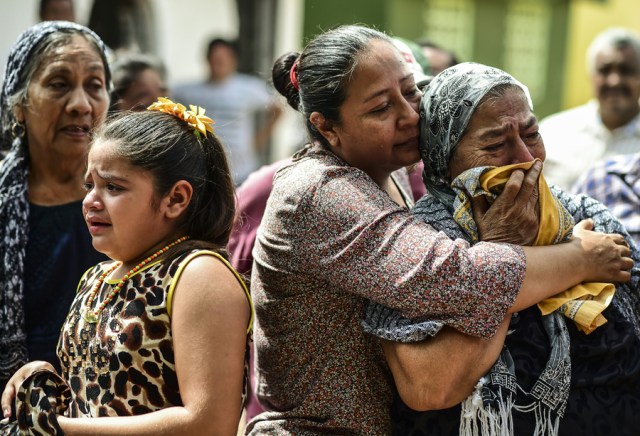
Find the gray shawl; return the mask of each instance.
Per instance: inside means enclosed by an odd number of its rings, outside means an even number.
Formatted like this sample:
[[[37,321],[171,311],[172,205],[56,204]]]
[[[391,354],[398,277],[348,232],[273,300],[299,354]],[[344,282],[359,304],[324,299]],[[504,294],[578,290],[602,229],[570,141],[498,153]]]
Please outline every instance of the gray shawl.
[[[23,276],[28,233],[29,205],[27,191],[27,182],[29,161],[26,137],[12,137],[12,126],[15,120],[9,98],[26,83],[25,68],[28,60],[46,36],[60,31],[81,33],[91,35],[101,50],[101,54],[105,67],[106,78],[108,85],[111,79],[104,45],[98,36],[86,27],[73,23],[61,21],[39,23],[29,28],[19,36],[10,51],[5,71],[5,77],[0,97],[0,111],[2,122],[0,136],[0,151],[10,150],[0,165],[0,243],[2,247],[0,263],[0,382],[3,386],[9,377],[23,364],[27,362],[27,355],[23,300]]]

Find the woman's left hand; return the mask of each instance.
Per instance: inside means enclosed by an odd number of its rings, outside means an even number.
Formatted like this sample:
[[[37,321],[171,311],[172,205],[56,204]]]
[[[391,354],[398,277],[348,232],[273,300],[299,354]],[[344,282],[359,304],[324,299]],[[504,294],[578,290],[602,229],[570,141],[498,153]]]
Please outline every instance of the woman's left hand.
[[[513,171],[502,192],[490,207],[484,196],[471,198],[472,208],[480,239],[485,241],[509,243],[519,245],[531,245],[537,236],[539,224],[539,203],[538,181],[542,168],[542,162],[538,160],[526,173],[519,170]]]
[[[3,416],[5,418],[11,417],[11,410],[12,404],[20,387],[25,379],[38,370],[44,369],[56,372],[54,367],[49,363],[45,361],[34,361],[26,364],[16,371],[9,380],[1,397],[1,404]]]

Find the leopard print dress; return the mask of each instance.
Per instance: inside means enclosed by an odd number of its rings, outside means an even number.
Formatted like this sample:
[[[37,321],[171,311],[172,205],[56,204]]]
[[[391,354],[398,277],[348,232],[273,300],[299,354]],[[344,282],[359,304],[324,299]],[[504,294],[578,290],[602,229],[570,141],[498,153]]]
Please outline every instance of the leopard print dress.
[[[186,264],[196,256],[211,255],[219,258],[233,271],[245,291],[250,305],[250,296],[242,280],[228,263],[216,253],[204,250],[195,250],[179,256],[167,264],[161,261],[149,264],[129,279],[116,297],[103,311],[97,323],[87,323],[81,313],[96,281],[113,263],[103,262],[88,270],[80,282],[77,294],[62,330],[58,346],[58,355],[61,361],[63,376],[71,388],[71,399],[67,415],[71,417],[94,417],[139,415],[182,404],[175,368],[170,313],[170,301],[173,288]],[[248,366],[248,349],[254,310],[247,331],[247,351],[245,355],[245,381],[242,397],[237,400],[244,405],[246,397]],[[102,301],[118,281],[106,279],[96,295],[96,302]]]

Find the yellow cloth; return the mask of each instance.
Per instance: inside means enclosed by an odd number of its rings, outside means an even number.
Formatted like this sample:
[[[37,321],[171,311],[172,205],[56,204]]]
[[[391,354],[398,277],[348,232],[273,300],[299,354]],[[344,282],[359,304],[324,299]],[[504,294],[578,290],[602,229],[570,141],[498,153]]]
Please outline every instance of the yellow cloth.
[[[602,313],[610,303],[615,292],[614,284],[590,282],[577,285],[539,303],[538,306],[543,315],[547,315],[558,309],[566,316],[574,321],[580,330],[588,334],[607,322]],[[538,232],[533,245],[550,245],[562,242],[567,238],[573,226],[573,220],[564,207],[551,192],[542,174],[538,182],[540,211],[540,220]],[[525,171],[532,167],[533,162],[524,163],[492,168],[480,175],[478,191],[483,190],[490,203],[501,192],[513,170],[520,169]],[[454,219],[464,221],[461,214],[468,214],[472,216],[471,205],[467,196],[461,206],[456,208]]]

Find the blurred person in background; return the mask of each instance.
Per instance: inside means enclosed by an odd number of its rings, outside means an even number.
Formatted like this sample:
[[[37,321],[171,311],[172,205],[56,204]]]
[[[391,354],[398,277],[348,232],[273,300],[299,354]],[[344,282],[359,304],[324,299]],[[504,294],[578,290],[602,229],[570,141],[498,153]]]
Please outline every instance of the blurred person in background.
[[[66,21],[75,22],[75,16],[73,0],[41,0],[39,6],[39,15],[40,21],[55,21],[59,20]]]
[[[110,94],[112,111],[130,110],[136,108],[146,108],[160,97],[168,97],[168,89],[166,83],[166,69],[160,60],[151,55],[138,53],[126,53],[119,56],[112,64],[113,88]]]
[[[431,75],[435,76],[445,69],[459,63],[457,56],[451,51],[445,49],[431,40],[425,39],[419,39],[417,42],[427,60],[429,68],[426,72]]]
[[[540,121],[540,131],[545,141],[547,156],[545,167],[545,175],[549,182],[566,190],[570,189],[577,179],[599,160],[617,155],[631,154],[640,151],[640,36],[630,30],[621,28],[610,28],[596,36],[587,51],[587,63],[595,98],[583,105],[550,116]]]
[[[187,101],[205,108],[210,116],[216,120],[216,130],[222,141],[227,147],[235,183],[238,185],[244,181],[248,175],[259,167],[259,153],[266,147],[274,126],[282,111],[267,84],[259,78],[238,72],[238,54],[235,42],[216,37],[208,43],[207,56],[209,75],[206,81],[176,86],[172,93],[177,101]],[[258,124],[257,120],[262,115],[264,119]]]
[[[640,247],[640,153],[616,156],[599,162],[587,171],[574,185],[573,190],[576,194],[585,194],[603,203],[611,212],[625,227],[635,242],[636,246]]]

